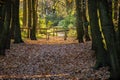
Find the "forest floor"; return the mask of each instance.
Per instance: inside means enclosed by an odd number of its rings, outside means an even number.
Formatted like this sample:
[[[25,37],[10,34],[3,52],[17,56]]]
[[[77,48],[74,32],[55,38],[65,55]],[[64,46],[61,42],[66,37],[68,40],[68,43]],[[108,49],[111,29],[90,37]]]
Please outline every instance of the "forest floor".
[[[6,51],[6,56],[0,56],[0,80],[5,79],[5,78],[11,80],[108,80],[109,76],[110,76],[110,72],[108,71],[108,67],[103,67],[98,70],[93,70],[92,68],[95,64],[96,59],[95,56],[94,51],[91,50],[91,42],[81,43],[77,43],[77,41],[72,39],[71,39],[64,41],[63,38],[53,38],[49,40],[42,39],[36,40],[38,41],[25,40],[25,43],[17,44],[11,44],[11,49]]]

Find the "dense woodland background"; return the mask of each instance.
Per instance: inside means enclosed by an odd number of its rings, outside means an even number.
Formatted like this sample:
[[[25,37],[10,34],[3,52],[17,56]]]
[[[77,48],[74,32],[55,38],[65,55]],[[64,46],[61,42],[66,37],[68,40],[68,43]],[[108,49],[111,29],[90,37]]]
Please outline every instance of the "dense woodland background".
[[[5,57],[5,53],[6,49],[10,49],[10,46],[11,42],[18,43],[24,43],[24,38],[27,38],[32,40],[36,40],[47,35],[47,37],[51,36],[55,36],[55,32],[57,32],[57,30],[61,32],[65,32],[65,38],[64,38],[66,41],[66,37],[73,36],[78,40],[78,43],[83,43],[87,41],[92,41],[92,47],[91,49],[95,51],[96,55],[96,63],[94,67],[94,69],[98,69],[101,67],[106,66],[110,66],[111,78],[113,80],[115,80],[120,79],[119,74],[120,76],[120,1],[118,0],[97,0],[99,1],[93,0],[0,0],[0,56],[4,55]],[[42,34],[44,35],[39,35]]]

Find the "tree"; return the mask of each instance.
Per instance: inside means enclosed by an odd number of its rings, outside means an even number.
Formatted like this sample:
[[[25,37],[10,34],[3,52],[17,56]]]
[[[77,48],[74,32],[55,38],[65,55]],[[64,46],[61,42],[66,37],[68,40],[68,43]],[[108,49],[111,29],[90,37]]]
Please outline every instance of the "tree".
[[[94,26],[96,26],[97,25],[98,27],[98,21],[97,24],[95,24],[94,23],[96,23],[96,19],[97,21],[98,19],[97,14],[93,15],[95,14],[92,14],[92,11],[96,10],[95,11],[97,10],[91,7],[95,7],[91,5],[93,4],[94,5],[96,3],[93,3],[88,0],[88,8],[89,18],[91,16],[90,23],[91,21],[93,22],[91,23],[90,24],[91,27]],[[95,32],[94,28],[91,28],[90,27],[91,30],[92,43],[92,50],[96,50],[96,41],[95,38],[96,40],[95,36]],[[94,6],[97,7],[97,5]],[[93,21],[91,19],[93,18]],[[92,23],[94,24],[92,26]],[[90,15],[90,14],[91,14],[92,15]]]
[[[76,22],[77,34],[77,38],[79,43],[84,42],[83,39],[84,32],[83,28],[82,15],[81,4],[81,0],[75,0],[76,4]]]
[[[27,0],[23,0],[23,27],[26,27],[27,25]]]
[[[10,49],[10,44],[11,40],[10,37],[10,33],[11,19],[11,3],[12,5],[11,0],[6,0],[5,14],[5,19],[4,24],[6,25],[4,25],[6,28],[6,32],[5,30],[6,34],[5,33],[6,37],[6,41],[5,39],[6,46],[5,44],[6,48],[6,49]]]
[[[109,5],[107,1],[108,0],[101,0],[100,2],[99,0],[99,5],[100,19],[102,27],[102,29],[105,39],[107,47],[107,50],[109,53],[111,65],[111,76],[112,80],[115,80],[120,79],[119,74],[120,76],[120,68],[118,67],[120,67],[118,55],[116,46],[117,42],[116,44],[116,39],[115,32],[112,20],[112,16],[111,18],[112,15],[110,13],[109,6],[107,5]]]
[[[0,15],[1,19],[0,20],[0,27],[1,25],[0,34],[0,55],[5,55],[5,50],[10,48],[10,29],[11,15],[11,0],[7,0],[5,1],[1,1],[0,3],[1,7],[0,5],[0,12],[1,10]]]
[[[118,29],[119,35],[118,33],[119,37],[118,35],[119,42],[120,40],[120,5],[119,8],[119,16],[118,25]],[[119,43],[119,48],[120,46],[120,42]]]
[[[120,5],[119,8],[119,12],[118,25],[118,40],[117,38],[118,42],[118,53],[120,53]],[[120,54],[118,54],[119,58],[119,63],[120,61]]]
[[[88,1],[84,0],[82,2],[82,18],[84,31],[84,35],[85,41],[90,41],[90,37],[88,31],[88,27],[89,23],[87,19],[86,12],[86,2]]]
[[[20,23],[19,20],[19,0],[12,0],[13,5],[12,8],[12,26],[14,26],[14,43],[22,43],[23,41],[21,37]]]
[[[31,27],[30,32],[30,36],[31,40],[36,40],[36,32],[37,20],[37,0],[32,0],[32,15],[33,19],[32,22],[33,20],[33,25]]]
[[[30,0],[28,0],[28,33],[27,38],[30,38],[30,31],[32,24],[31,26],[32,22],[32,18],[31,20],[32,16],[31,13],[32,15],[31,11],[32,13],[32,5],[31,7],[32,1]]]
[[[6,1],[2,0],[0,2],[0,55],[5,55],[5,29],[4,25],[5,11],[5,2]]]
[[[107,63],[108,65],[107,60],[106,56],[107,58],[106,50],[105,50],[103,42],[102,43],[103,40],[100,29],[98,19],[97,9],[97,5],[95,0],[88,0],[88,9],[90,21],[90,25],[92,37],[92,40],[94,40],[94,48],[95,46],[94,50],[95,48],[96,58],[96,63],[94,67],[95,69],[99,69],[98,68],[106,65]]]

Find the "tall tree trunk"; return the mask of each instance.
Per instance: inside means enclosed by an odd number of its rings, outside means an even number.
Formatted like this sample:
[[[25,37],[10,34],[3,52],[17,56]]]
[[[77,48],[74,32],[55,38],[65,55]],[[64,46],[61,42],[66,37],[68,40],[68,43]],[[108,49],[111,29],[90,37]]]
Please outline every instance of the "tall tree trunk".
[[[20,23],[19,20],[19,0],[13,0],[13,10],[12,10],[14,14],[13,16],[12,14],[12,18],[13,22],[12,23],[14,27],[14,43],[22,43],[23,41],[21,37]]]
[[[6,41],[5,39],[6,46],[5,44],[6,48],[6,49],[10,49],[10,31],[11,17],[11,0],[6,0],[6,9],[5,14],[6,12],[5,16],[5,20],[6,34]]]
[[[14,19],[13,21],[14,13],[14,8],[13,1],[11,0],[12,1],[11,8],[11,18],[12,16],[11,21],[10,34],[10,38],[13,39],[14,39]]]
[[[79,43],[84,42],[83,40],[84,32],[83,28],[82,15],[81,4],[81,0],[75,0],[76,4],[76,22],[77,34],[77,38]]]
[[[119,39],[120,42],[120,5],[119,7],[119,16],[118,25],[118,29],[119,35],[118,33],[119,37],[118,39]],[[119,46],[120,46],[120,45],[119,44]]]
[[[32,0],[32,10],[33,14],[32,12],[33,16],[32,14],[33,18],[33,21],[32,19],[33,23],[32,27],[30,31],[30,36],[31,40],[36,40],[36,28],[37,24],[36,26],[37,22],[36,24],[37,19],[36,21],[37,17],[36,7],[37,3],[36,4],[37,0]]]
[[[23,27],[26,27],[27,25],[27,0],[23,0]]]
[[[102,41],[103,40],[100,30],[99,24],[97,23],[99,23],[98,20],[97,9],[97,5],[96,0],[88,0],[88,9],[90,21],[91,33],[92,31],[91,35],[92,33],[92,40],[96,41],[95,42],[95,45],[96,49],[95,47],[96,57],[96,64],[94,68],[97,69],[100,67],[105,66],[107,62],[106,56],[107,56],[105,48],[104,50],[104,45]]]
[[[31,27],[32,23],[32,14],[31,16],[32,12],[32,6],[31,5],[32,1],[30,0],[28,0],[28,33],[27,38],[30,38],[30,30],[32,26]]]
[[[90,41],[90,37],[88,31],[88,27],[89,23],[88,22],[85,14],[83,14],[84,19],[83,23],[84,31],[84,35],[85,41]]]
[[[119,63],[120,61],[120,5],[119,7],[119,12],[118,25],[118,47],[119,59]]]
[[[109,9],[108,5],[107,0],[102,0],[100,1],[99,2],[99,6],[100,18],[103,31],[103,32],[105,39],[107,47],[108,52],[109,52],[111,64],[111,68],[112,68],[111,72],[111,76],[112,80],[116,80],[120,79],[120,75],[119,77],[120,73],[120,66],[118,58],[117,50],[115,49],[117,49],[116,45],[115,34],[114,28],[111,16],[113,16],[108,14],[111,12],[108,11]]]
[[[96,24],[95,25],[96,21],[99,22],[97,21],[98,19],[97,14],[96,13],[92,14],[94,12],[91,12],[95,10],[96,12],[96,9],[92,6],[96,3],[94,3],[88,0],[88,13],[90,18],[91,23],[90,22],[90,27],[92,40],[92,50],[96,50],[97,44],[96,46],[96,42],[95,38],[96,40],[95,36],[95,32],[94,28],[91,27],[94,26],[98,26],[98,23]],[[94,6],[97,7],[97,5]],[[91,20],[92,19],[93,17],[93,20]],[[90,16],[91,16],[92,17],[90,17]],[[97,18],[97,19],[96,20],[96,18]]]
[[[82,9],[83,7],[83,16],[82,14],[83,19],[83,23],[84,31],[84,35],[85,41],[90,41],[90,37],[88,31],[88,25],[89,25],[86,15],[86,0],[83,0],[82,5],[83,3]]]
[[[4,25],[5,11],[5,1],[3,0],[1,0],[0,5],[1,5],[0,8],[0,55],[5,55],[5,48],[6,50],[5,45],[5,29]]]

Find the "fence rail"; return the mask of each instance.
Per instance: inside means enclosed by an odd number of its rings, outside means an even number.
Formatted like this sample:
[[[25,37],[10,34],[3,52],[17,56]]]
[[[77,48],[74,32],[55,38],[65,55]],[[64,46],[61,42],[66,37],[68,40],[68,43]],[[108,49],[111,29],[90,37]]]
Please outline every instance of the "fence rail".
[[[68,38],[67,34],[70,29],[75,30],[77,29],[75,28],[71,28],[67,29],[61,28],[37,28],[36,31],[38,34],[45,34],[46,35],[46,39],[49,40],[50,33],[51,34],[53,34],[53,36],[58,36],[56,35],[61,34],[62,35],[63,33],[64,40],[67,40],[67,36]],[[21,31],[27,31],[25,32],[29,34],[31,28],[23,27],[25,28],[21,28]]]

